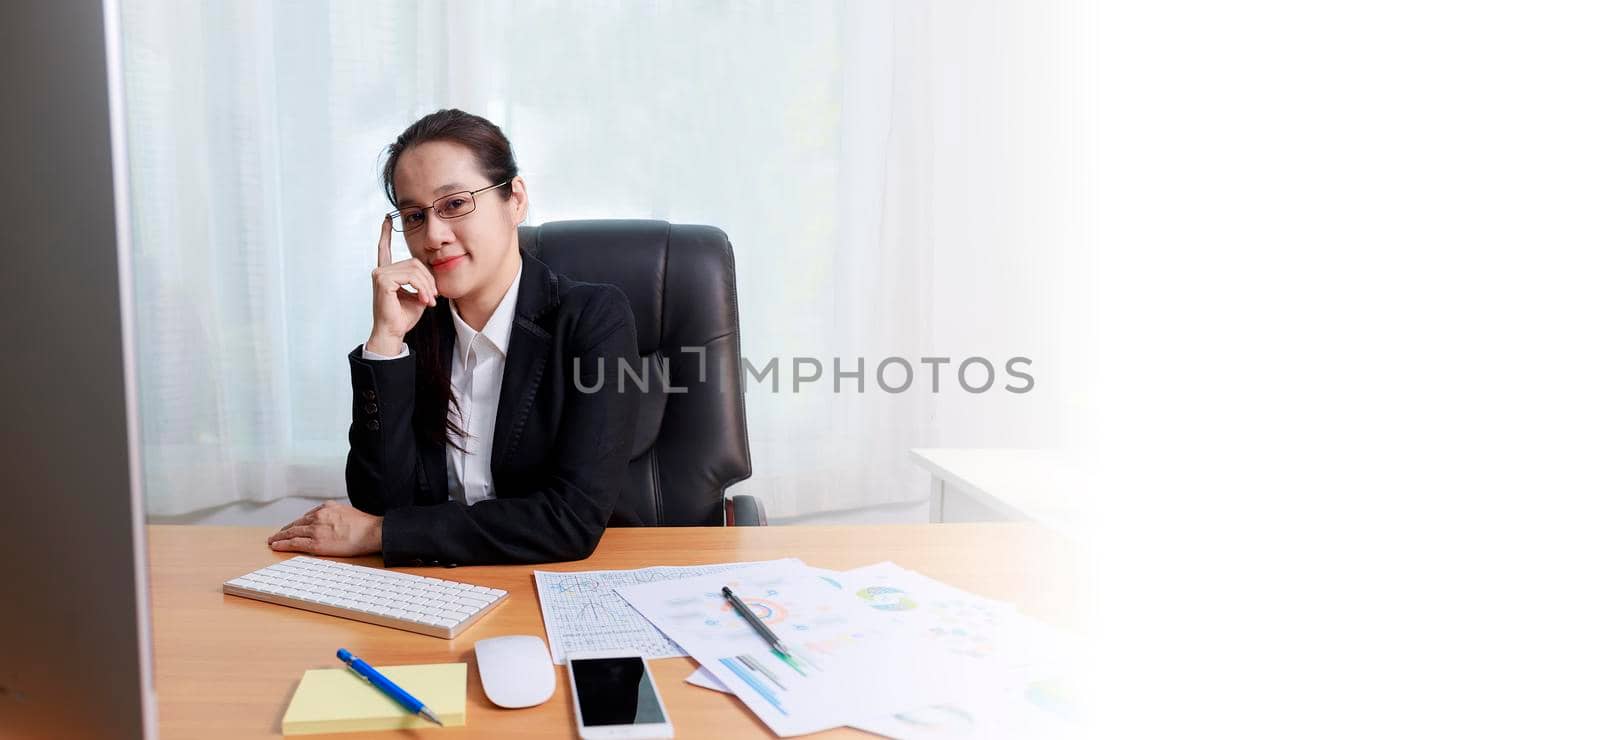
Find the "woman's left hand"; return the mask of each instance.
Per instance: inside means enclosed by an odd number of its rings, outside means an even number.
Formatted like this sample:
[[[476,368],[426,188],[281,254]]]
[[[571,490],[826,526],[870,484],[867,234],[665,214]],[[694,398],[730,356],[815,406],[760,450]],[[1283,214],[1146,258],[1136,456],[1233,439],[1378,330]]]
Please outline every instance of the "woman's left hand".
[[[368,514],[347,504],[329,501],[317,506],[298,519],[285,526],[268,538],[268,546],[277,551],[296,551],[328,556],[343,557],[367,555],[382,552],[382,517]]]

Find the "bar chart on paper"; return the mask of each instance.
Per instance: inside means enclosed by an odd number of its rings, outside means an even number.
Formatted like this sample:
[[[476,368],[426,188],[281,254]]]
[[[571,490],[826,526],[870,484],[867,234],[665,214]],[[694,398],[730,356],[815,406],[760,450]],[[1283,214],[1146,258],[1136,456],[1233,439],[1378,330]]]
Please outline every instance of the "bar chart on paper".
[[[619,587],[619,593],[682,647],[780,736],[803,734],[839,726],[883,707],[914,707],[937,702],[951,694],[949,662],[936,653],[929,654],[920,635],[897,634],[891,621],[813,570],[795,562],[750,568],[727,574]],[[721,594],[726,584],[792,652],[788,658],[773,650]]]
[[[1018,612],[1013,605],[965,592],[888,561],[823,576],[822,580],[894,626],[895,633],[920,635],[925,650],[940,652],[961,661],[963,676],[985,678],[968,684],[958,697],[924,705],[887,708],[880,715],[851,719],[851,726],[890,738],[961,737],[1062,737],[1061,725],[1071,714],[1063,687],[1069,649],[1063,635]],[[820,673],[828,650],[850,644],[838,637],[808,640],[805,653],[790,645],[800,657],[813,656],[802,665],[786,666],[778,654],[753,653],[720,658],[720,674],[703,665],[687,679],[690,684],[736,694],[719,676],[732,674],[743,692],[754,692],[767,711],[777,711],[784,719],[799,702],[789,694],[806,688],[800,683]],[[778,617],[776,609],[763,616]]]
[[[824,672],[816,663],[797,650],[795,655],[786,657],[775,650],[767,653],[742,654],[722,658],[718,661],[774,709],[784,715],[788,714],[783,695],[789,692],[791,686],[803,681],[820,679]]]

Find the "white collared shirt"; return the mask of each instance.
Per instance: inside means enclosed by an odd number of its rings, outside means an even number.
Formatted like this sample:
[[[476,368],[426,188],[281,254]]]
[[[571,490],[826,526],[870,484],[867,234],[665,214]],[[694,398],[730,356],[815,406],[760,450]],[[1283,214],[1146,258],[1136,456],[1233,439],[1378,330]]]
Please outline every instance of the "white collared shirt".
[[[450,416],[467,435],[459,441],[463,450],[448,445],[446,451],[448,489],[451,498],[467,505],[495,497],[490,467],[497,412],[521,275],[520,270],[481,332],[474,330],[462,320],[452,301],[449,308],[457,337],[451,363],[450,383],[458,404],[449,410]],[[363,358],[370,360],[400,359],[409,355],[409,346],[404,346],[401,354],[392,357],[372,353],[363,348]]]

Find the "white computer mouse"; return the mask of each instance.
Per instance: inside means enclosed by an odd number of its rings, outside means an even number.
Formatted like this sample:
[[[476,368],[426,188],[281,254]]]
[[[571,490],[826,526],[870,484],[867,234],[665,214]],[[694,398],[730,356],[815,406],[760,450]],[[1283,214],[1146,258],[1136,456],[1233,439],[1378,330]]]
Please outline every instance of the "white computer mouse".
[[[545,642],[538,636],[512,635],[484,639],[476,642],[474,646],[479,676],[487,696],[496,705],[507,708],[522,708],[541,704],[552,696],[555,686],[555,671]]]

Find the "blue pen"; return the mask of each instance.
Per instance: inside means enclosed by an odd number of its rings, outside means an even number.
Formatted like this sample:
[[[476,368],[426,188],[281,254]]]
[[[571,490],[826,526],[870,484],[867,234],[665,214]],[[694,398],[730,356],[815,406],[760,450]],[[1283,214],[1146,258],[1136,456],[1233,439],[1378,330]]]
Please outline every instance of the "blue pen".
[[[361,659],[355,657],[346,649],[341,648],[337,652],[337,657],[356,673],[382,692],[402,705],[407,711],[419,714],[442,727],[443,723],[417,699],[385,677]]]

